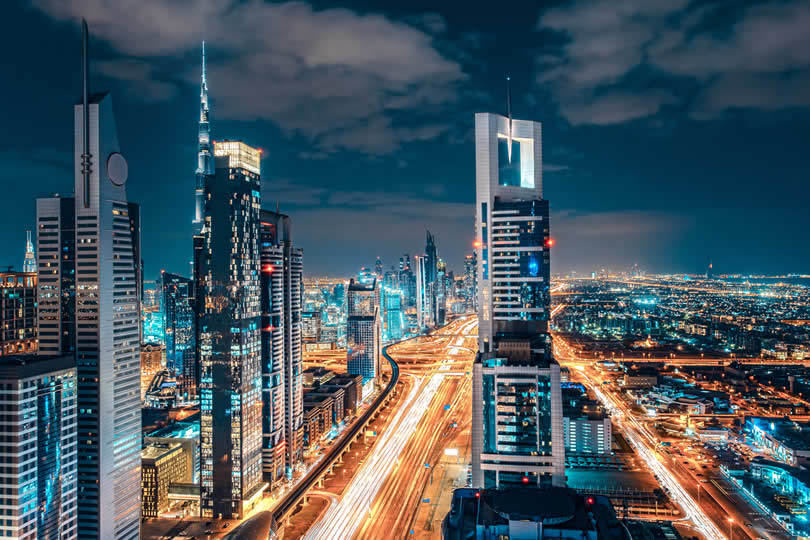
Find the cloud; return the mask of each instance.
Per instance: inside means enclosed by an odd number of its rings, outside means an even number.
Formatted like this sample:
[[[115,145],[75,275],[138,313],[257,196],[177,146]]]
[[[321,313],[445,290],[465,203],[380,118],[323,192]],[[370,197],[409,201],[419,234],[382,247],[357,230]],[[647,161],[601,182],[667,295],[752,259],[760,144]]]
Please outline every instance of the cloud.
[[[579,0],[545,11],[540,17],[538,28],[564,38],[565,42],[554,51],[545,50],[538,57],[538,83],[547,88],[558,103],[562,115],[572,124],[616,124],[656,115],[667,104],[686,103],[693,117],[712,117],[730,108],[757,108],[774,109],[810,105],[805,83],[810,66],[810,0],[792,2],[766,1],[742,9],[682,0],[618,0],[609,3],[592,0]],[[677,96],[664,88],[680,88]],[[685,81],[684,85],[672,84],[673,78]]]
[[[125,55],[135,56],[143,63],[187,60],[190,54],[196,53],[203,38],[211,51],[208,60],[209,89],[214,100],[213,116],[244,120],[267,119],[277,124],[287,134],[304,136],[326,150],[346,148],[374,154],[390,153],[406,142],[434,138],[448,129],[435,123],[436,111],[456,101],[459,84],[467,78],[458,63],[445,57],[434,46],[432,34],[443,31],[443,19],[430,13],[413,25],[376,14],[361,14],[345,9],[318,10],[305,2],[266,3],[260,0],[155,0],[145,3],[139,0],[34,0],[34,5],[56,19],[76,21],[85,14],[92,33]],[[132,62],[129,72],[107,68],[107,73],[131,81],[135,76],[154,81],[158,73]],[[190,84],[197,84],[200,71],[191,69],[183,75]]]
[[[110,78],[126,81],[126,91],[132,97],[141,101],[149,102],[166,100],[174,96],[178,90],[175,84],[154,79],[154,69],[152,65],[139,59],[128,58],[120,60],[93,62],[93,69]]]

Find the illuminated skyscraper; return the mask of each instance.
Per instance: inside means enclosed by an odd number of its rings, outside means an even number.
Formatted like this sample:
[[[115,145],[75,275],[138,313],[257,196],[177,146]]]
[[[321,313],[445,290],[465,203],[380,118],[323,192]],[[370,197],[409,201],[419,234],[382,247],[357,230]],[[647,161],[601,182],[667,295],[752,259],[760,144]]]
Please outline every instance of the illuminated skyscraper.
[[[439,284],[437,278],[438,264],[439,260],[434,236],[428,231],[426,231],[426,244],[424,260],[423,288],[424,290],[425,302],[429,311],[429,327],[433,327],[439,324],[438,304]]]
[[[173,376],[177,377],[181,401],[187,401],[194,398],[197,393],[197,388],[195,358],[196,340],[195,331],[195,305],[193,280],[169,273],[162,272],[162,306],[165,331],[164,335],[166,355],[166,368]]]
[[[133,230],[139,229],[136,215],[131,215],[126,193],[127,164],[119,151],[111,97],[107,92],[90,94],[87,58],[87,28],[84,24],[84,89],[82,102],[74,106],[74,198],[39,198],[37,205],[38,280],[41,309],[38,315],[42,338],[40,355],[75,354],[78,383],[78,527],[78,538],[133,539],[139,537],[141,420],[140,405],[140,298],[138,294],[138,238],[133,238]]]
[[[434,312],[432,308],[434,304],[432,301],[434,283],[428,281],[427,261],[427,257],[426,256],[414,256],[414,264],[416,269],[415,276],[415,297],[418,329],[422,330],[426,328],[432,328],[434,325]]]
[[[446,316],[446,305],[448,289],[446,263],[442,260],[438,258],[436,271],[435,290],[436,290],[435,299],[436,326],[442,326],[445,324]]]
[[[23,265],[23,272],[30,273],[36,273],[36,259],[35,255],[34,248],[31,238],[31,232],[27,230],[27,235],[26,250]]]
[[[71,355],[63,356],[12,355],[0,357],[0,410],[16,413],[4,415],[2,425],[4,473],[0,477],[0,490],[3,494],[3,520],[0,520],[0,536],[24,540],[45,539],[71,540],[77,538],[77,486],[76,477],[77,455],[77,390],[75,358]]]
[[[303,251],[292,244],[291,220],[288,216],[265,210],[261,210],[261,334],[263,411],[262,418],[263,443],[262,448],[264,479],[272,483],[284,477],[302,458],[303,440],[302,317],[303,269]]]
[[[28,354],[35,353],[37,349],[37,277],[36,273],[12,272],[0,272],[0,356],[15,354]]]
[[[365,282],[352,279],[349,284],[347,295],[347,370],[350,375],[362,375],[364,380],[375,379],[380,375],[381,345],[381,328],[380,291],[376,278]]]
[[[476,270],[477,262],[476,251],[471,255],[467,255],[465,258],[463,281],[464,292],[467,304],[467,310],[475,312],[477,311],[477,289]]]
[[[196,171],[195,206],[194,235],[201,235],[204,217],[204,194],[206,177],[214,174],[214,160],[211,150],[210,128],[209,123],[209,106],[205,59],[205,42],[202,41],[202,64],[200,92],[200,111],[198,131],[198,163]]]
[[[203,229],[204,243],[201,264],[203,279],[203,310],[200,321],[201,378],[200,383],[201,419],[201,514],[206,517],[241,518],[260,497],[264,487],[262,480],[262,396],[260,280],[260,151],[239,142],[226,141],[214,145],[215,175],[205,177],[205,215]]]
[[[553,358],[548,325],[550,303],[549,282],[549,205],[542,197],[541,124],[481,112],[475,116],[477,202],[476,207],[476,246],[481,246],[477,274],[478,287],[479,351],[473,369],[472,480],[474,488],[546,483],[564,484],[563,425],[559,366]]]

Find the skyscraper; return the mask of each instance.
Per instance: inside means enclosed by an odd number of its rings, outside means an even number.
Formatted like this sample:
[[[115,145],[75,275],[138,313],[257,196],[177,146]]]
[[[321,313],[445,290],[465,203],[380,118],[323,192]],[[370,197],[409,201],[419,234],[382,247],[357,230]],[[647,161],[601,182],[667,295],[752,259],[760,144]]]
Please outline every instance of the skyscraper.
[[[138,295],[137,239],[132,238],[133,223],[126,195],[127,164],[119,150],[111,97],[107,92],[91,94],[87,50],[87,26],[83,23],[83,100],[74,106],[74,198],[43,198],[37,201],[39,293],[43,307],[38,317],[43,333],[42,356],[75,352],[78,383],[78,522],[78,538],[138,538],[140,518],[140,455],[141,437],[140,390],[140,299]]]
[[[475,116],[477,202],[476,207],[476,246],[481,246],[477,272],[478,287],[479,349],[473,368],[472,480],[474,487],[497,487],[543,483],[564,484],[564,458],[560,370],[552,355],[548,323],[550,303],[549,283],[550,271],[548,254],[549,212],[548,202],[542,198],[541,124],[481,112]]]
[[[15,354],[26,354],[35,353],[37,349],[37,277],[36,273],[14,272],[0,272],[0,356]]]
[[[194,235],[201,235],[204,217],[204,194],[206,178],[214,174],[214,161],[211,150],[208,93],[205,60],[205,42],[202,41],[202,64],[200,92],[200,112],[198,130],[198,163],[196,171],[195,206]]]
[[[166,354],[166,367],[170,374],[177,377],[181,401],[187,401],[194,398],[197,392],[195,357],[196,342],[195,327],[195,309],[193,280],[174,274],[162,272],[162,304],[165,331],[164,335]]]
[[[433,283],[428,281],[427,261],[427,257],[418,255],[414,257],[414,264],[416,269],[415,276],[415,296],[417,320],[417,325],[420,331],[424,329],[433,327],[434,323],[432,306],[433,288]]]
[[[23,265],[23,272],[30,273],[36,273],[36,259],[35,255],[34,248],[31,238],[31,231],[26,231],[27,237],[26,246],[26,250]]]
[[[426,243],[424,261],[423,285],[425,298],[425,302],[429,310],[429,314],[430,328],[439,324],[438,303],[439,286],[437,278],[438,264],[439,260],[434,236],[428,231],[426,231]]]
[[[351,278],[347,293],[347,370],[350,375],[362,375],[365,381],[377,378],[380,374],[381,346],[381,331],[380,290],[376,279],[363,282]]]
[[[77,486],[76,477],[77,455],[77,427],[76,372],[75,359],[72,355],[64,356],[13,355],[0,357],[0,410],[21,413],[3,415],[3,463],[9,466],[0,477],[0,490],[3,494],[3,520],[0,520],[0,537],[10,537],[25,540],[71,540],[77,538]]]
[[[467,310],[475,312],[477,311],[477,285],[476,274],[477,258],[475,250],[472,255],[467,255],[465,258],[463,281],[464,292],[467,305]]]
[[[263,412],[262,416],[263,440],[262,448],[264,479],[272,483],[284,477],[302,457],[303,441],[302,316],[303,272],[303,251],[293,246],[290,216],[265,210],[261,210],[261,331]]]
[[[225,141],[214,145],[215,175],[205,177],[205,215],[203,229],[204,246],[202,251],[203,311],[200,320],[201,377],[200,382],[201,424],[201,514],[206,517],[242,517],[261,496],[264,486],[262,482],[262,379],[260,336],[261,313],[260,304],[260,260],[259,241],[261,185],[260,176],[260,151],[241,142]]]
[[[435,296],[435,301],[436,305],[435,309],[436,317],[435,326],[442,326],[445,324],[446,316],[446,308],[448,289],[446,264],[442,259],[438,259],[437,264],[435,286],[436,291]]]

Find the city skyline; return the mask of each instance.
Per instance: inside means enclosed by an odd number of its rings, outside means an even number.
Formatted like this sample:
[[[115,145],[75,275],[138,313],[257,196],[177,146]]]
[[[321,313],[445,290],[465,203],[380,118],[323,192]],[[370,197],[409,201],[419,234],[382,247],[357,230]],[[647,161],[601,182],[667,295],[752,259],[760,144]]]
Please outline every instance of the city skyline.
[[[427,17],[426,7],[374,9],[355,3],[340,11],[324,5],[266,4],[255,16],[282,14],[314,31],[326,26],[334,31],[290,61],[301,81],[272,72],[262,89],[277,92],[279,110],[258,107],[252,95],[235,96],[226,76],[249,58],[243,44],[223,36],[220,22],[191,23],[187,33],[144,46],[138,24],[119,32],[115,22],[101,24],[91,45],[96,59],[93,83],[116,93],[116,115],[128,129],[120,135],[129,155],[132,199],[142,204],[146,278],[156,278],[160,269],[188,276],[185,240],[194,215],[193,189],[200,86],[200,41],[206,38],[212,139],[240,138],[263,149],[265,207],[279,207],[296,220],[298,243],[308,255],[307,275],[352,275],[361,259],[370,268],[378,254],[387,269],[404,247],[417,254],[426,227],[436,234],[447,266],[458,274],[473,239],[470,143],[472,139],[472,111],[504,112],[506,107],[505,75],[513,76],[513,109],[518,116],[543,122],[549,142],[544,151],[545,190],[554,202],[552,235],[556,241],[552,273],[625,268],[636,262],[648,271],[701,273],[712,259],[717,273],[802,273],[809,255],[791,248],[792,231],[806,228],[807,191],[798,187],[809,158],[798,148],[807,135],[805,99],[783,89],[788,81],[801,86],[807,63],[802,54],[786,55],[785,34],[807,15],[807,3],[756,2],[733,14],[721,6],[707,14],[682,3],[655,8],[629,1],[624,12],[593,36],[594,43],[608,43],[612,35],[624,36],[609,53],[611,75],[595,71],[594,57],[581,49],[583,28],[571,21],[600,15],[594,4],[577,2],[568,7],[517,8],[515,14],[490,22],[474,10],[461,16],[450,5]],[[15,56],[4,77],[19,71],[22,80],[8,81],[10,110],[4,169],[24,200],[63,190],[71,168],[66,105],[72,102],[76,28],[76,9],[43,1],[31,8],[9,7],[22,28],[47,28],[46,38]],[[2,224],[12,240],[0,247],[0,263],[21,268],[31,209],[8,198],[0,208]],[[384,32],[406,52],[387,60],[402,66],[400,80],[359,53],[353,31]],[[728,61],[730,75],[744,80],[740,92],[725,92],[725,103],[717,97],[728,82],[709,61],[700,63],[683,51],[684,34],[705,49],[706,56]],[[739,60],[757,23],[770,39],[748,64]],[[342,101],[305,92],[329,81],[348,92]],[[257,54],[287,58],[288,42],[259,42]],[[166,31],[178,16],[168,9],[155,32]],[[646,23],[644,36],[629,32],[634,15]],[[571,76],[572,65],[592,78],[589,86]],[[656,52],[644,60],[629,52],[628,45]],[[319,112],[316,118],[290,116],[295,107]],[[302,69],[300,63],[315,58],[323,69]],[[22,67],[48,62],[49,70],[26,71]],[[334,45],[333,57],[321,58],[321,46]],[[334,74],[334,65],[346,65],[350,77]],[[537,64],[552,57],[568,61],[551,66]],[[11,157],[20,152],[34,157],[23,164]],[[382,88],[368,79],[385,74]],[[30,129],[51,121],[53,130]],[[92,27],[95,18],[112,13],[88,13]],[[667,50],[666,33],[677,33]],[[369,241],[351,242],[362,231]],[[368,231],[369,220],[383,225]],[[667,90],[642,92],[640,86]],[[216,18],[217,6],[204,16]],[[239,109],[257,106],[249,115]]]

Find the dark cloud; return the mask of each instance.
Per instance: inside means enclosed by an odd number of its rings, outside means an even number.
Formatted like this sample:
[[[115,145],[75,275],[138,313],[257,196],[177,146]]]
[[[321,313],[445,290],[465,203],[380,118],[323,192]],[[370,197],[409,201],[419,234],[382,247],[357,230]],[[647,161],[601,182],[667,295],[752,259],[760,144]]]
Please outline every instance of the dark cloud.
[[[563,37],[566,41],[555,53],[544,51],[538,58],[538,82],[549,88],[559,105],[561,114],[572,124],[615,124],[654,115],[669,103],[694,102],[693,117],[711,117],[731,108],[758,108],[773,109],[810,105],[806,84],[810,58],[810,0],[761,2],[725,13],[718,6],[680,0],[618,0],[614,2],[580,0],[545,11],[540,17],[539,28]],[[651,87],[657,76],[661,85],[674,86],[665,82],[674,77],[690,81],[678,95]]]
[[[277,124],[286,133],[304,136],[326,150],[349,149],[374,154],[390,153],[406,142],[434,138],[449,129],[430,120],[438,109],[456,101],[458,84],[467,78],[458,63],[443,56],[434,46],[431,33],[442,32],[444,21],[436,14],[421,16],[418,27],[375,14],[361,14],[342,8],[317,10],[305,2],[267,3],[260,0],[208,0],[199,2],[188,0],[88,0],[35,0],[34,5],[55,18],[75,20],[86,14],[92,33],[122,53],[141,58],[128,61],[128,68],[107,65],[105,74],[148,85],[149,94],[165,95],[170,88],[147,63],[169,58],[186,59],[204,38],[211,51],[208,67],[211,93],[215,100],[215,116],[243,120],[267,119]],[[194,85],[199,79],[199,70],[186,71],[185,80]]]

